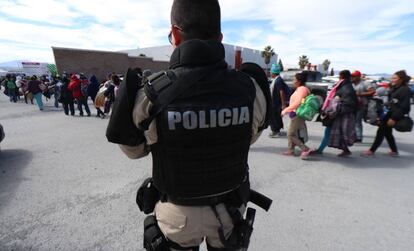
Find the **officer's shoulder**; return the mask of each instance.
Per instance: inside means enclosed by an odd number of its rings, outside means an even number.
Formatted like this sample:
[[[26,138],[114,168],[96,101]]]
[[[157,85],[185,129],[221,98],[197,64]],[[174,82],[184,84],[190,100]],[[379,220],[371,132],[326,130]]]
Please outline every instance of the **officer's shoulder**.
[[[164,91],[169,88],[176,79],[177,77],[176,73],[172,70],[168,70],[166,71],[162,71],[155,73],[148,77],[148,78],[144,83],[144,91],[149,100],[153,101],[156,100],[159,95]]]
[[[244,74],[248,77],[254,79],[256,83],[260,86],[268,86],[268,79],[266,74],[262,68],[262,67],[257,64],[253,63],[243,63],[240,68],[240,72]]]

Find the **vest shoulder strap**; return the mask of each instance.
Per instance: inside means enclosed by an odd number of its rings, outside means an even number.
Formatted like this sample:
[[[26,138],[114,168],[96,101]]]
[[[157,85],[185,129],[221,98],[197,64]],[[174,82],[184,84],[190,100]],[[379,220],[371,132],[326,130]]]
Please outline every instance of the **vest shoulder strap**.
[[[193,86],[202,79],[204,78],[214,70],[221,65],[222,62],[206,67],[196,69],[185,75],[178,77],[173,70],[162,72],[156,74],[152,77],[150,77],[144,88],[144,90],[147,96],[153,104],[153,106],[150,111],[150,116],[140,124],[140,127],[147,131],[151,123],[162,111],[178,97]]]

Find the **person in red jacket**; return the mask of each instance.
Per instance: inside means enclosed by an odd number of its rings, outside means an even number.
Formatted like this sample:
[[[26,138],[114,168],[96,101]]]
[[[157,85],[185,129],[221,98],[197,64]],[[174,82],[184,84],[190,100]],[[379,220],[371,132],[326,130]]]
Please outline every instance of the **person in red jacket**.
[[[85,106],[85,109],[89,117],[91,114],[89,107],[87,103],[87,96],[83,95],[82,91],[81,90],[81,82],[79,78],[74,74],[71,76],[71,80],[70,83],[68,87],[68,90],[72,91],[74,99],[75,98],[76,99],[78,108],[80,112],[80,116],[83,116],[83,109],[82,105]]]

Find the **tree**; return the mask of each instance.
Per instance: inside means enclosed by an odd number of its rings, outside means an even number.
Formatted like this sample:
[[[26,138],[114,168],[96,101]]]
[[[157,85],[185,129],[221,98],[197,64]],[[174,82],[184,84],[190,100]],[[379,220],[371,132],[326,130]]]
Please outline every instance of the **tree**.
[[[309,63],[309,58],[305,55],[301,55],[303,56],[299,57],[299,65],[301,70],[304,70],[305,68]]]
[[[322,64],[323,68],[324,71],[327,72],[328,72],[329,68],[331,63],[330,60],[326,59],[327,60],[324,60]]]
[[[331,76],[334,76],[335,74],[334,68],[332,68],[331,71]]]
[[[278,66],[279,64],[279,68],[281,72],[284,71],[284,67],[281,59],[279,59]]]
[[[262,51],[261,55],[264,59],[265,64],[267,65],[267,69],[269,69],[269,65],[272,57],[276,55],[275,54],[274,49],[270,46],[266,46],[264,49],[264,51]]]

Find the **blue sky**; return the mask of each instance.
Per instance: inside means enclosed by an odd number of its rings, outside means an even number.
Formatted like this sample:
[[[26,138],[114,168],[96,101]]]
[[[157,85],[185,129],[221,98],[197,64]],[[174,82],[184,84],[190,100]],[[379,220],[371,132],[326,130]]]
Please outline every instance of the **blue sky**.
[[[331,60],[333,67],[338,70],[342,69],[359,70],[369,73],[391,73],[404,68],[414,76],[414,5],[413,0],[367,0],[363,1],[327,0],[221,0],[224,42],[257,49],[261,49],[270,44],[282,59],[285,65],[297,65],[299,55],[307,55],[315,65],[326,59]],[[0,26],[2,30],[0,37],[0,62],[20,59],[53,62],[52,46],[105,50],[120,50],[168,44],[166,37],[170,27],[169,14],[172,0],[119,0],[115,1],[99,0],[0,0]]]

